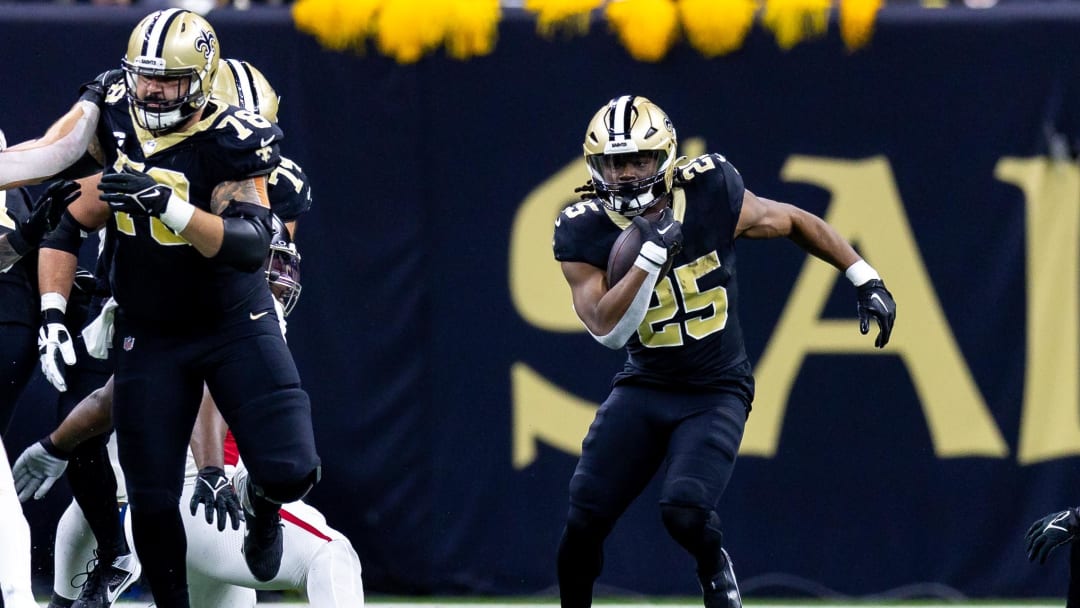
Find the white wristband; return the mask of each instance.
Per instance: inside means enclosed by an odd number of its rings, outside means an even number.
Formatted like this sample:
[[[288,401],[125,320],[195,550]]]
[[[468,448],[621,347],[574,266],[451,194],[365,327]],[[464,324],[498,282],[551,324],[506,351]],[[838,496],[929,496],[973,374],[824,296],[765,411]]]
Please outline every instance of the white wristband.
[[[167,203],[165,211],[160,216],[161,221],[168,227],[178,234],[184,230],[187,226],[195,212],[195,207],[189,203],[180,199],[174,193],[171,194]]]
[[[40,296],[40,308],[42,312],[52,309],[57,309],[62,313],[66,313],[67,299],[61,294],[57,292],[48,292]]]
[[[864,260],[861,259],[854,263],[845,270],[845,275],[850,282],[857,287],[862,285],[871,280],[880,279],[880,277],[876,270],[872,267]]]
[[[647,241],[641,245],[640,253],[634,263],[634,265],[648,272],[655,272],[659,270],[667,260],[667,250],[651,241]]]

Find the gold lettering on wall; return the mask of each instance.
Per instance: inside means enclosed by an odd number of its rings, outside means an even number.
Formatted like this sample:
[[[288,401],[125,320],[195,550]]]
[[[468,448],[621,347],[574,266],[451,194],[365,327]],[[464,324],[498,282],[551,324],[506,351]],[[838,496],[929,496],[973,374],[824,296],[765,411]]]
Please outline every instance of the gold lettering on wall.
[[[1015,185],[1023,191],[1026,201],[1026,350],[1027,356],[1017,458],[1020,464],[1030,464],[1080,453],[1080,368],[1078,316],[1078,281],[1080,270],[1080,171],[1075,164],[1040,158],[1002,158],[995,169],[995,178]]]
[[[946,320],[909,225],[887,158],[876,157],[858,161],[792,156],[782,171],[783,179],[818,185],[833,194],[825,219],[843,236],[854,243],[881,274],[898,301],[898,321],[889,345],[883,351],[873,347],[874,326],[869,336],[860,335],[856,320],[821,319],[824,305],[838,280],[847,282],[837,270],[809,256],[755,371],[757,386],[754,411],[747,425],[741,454],[771,457],[776,453],[787,402],[805,356],[818,353],[899,356],[910,373],[929,428],[935,454],[941,457],[981,456],[1006,457],[1009,451],[975,383]],[[873,379],[867,378],[867,408],[875,408]],[[822,410],[827,412],[829,404],[822,404]],[[837,373],[837,382],[845,377]]]

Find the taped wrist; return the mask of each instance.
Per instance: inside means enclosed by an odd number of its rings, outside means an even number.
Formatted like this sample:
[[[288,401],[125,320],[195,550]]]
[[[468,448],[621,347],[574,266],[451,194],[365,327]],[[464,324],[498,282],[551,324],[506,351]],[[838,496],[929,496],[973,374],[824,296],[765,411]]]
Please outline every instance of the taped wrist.
[[[64,323],[64,316],[66,312],[67,300],[63,295],[57,292],[48,292],[41,295],[40,302],[40,307],[43,321],[47,323],[57,322]]]
[[[224,232],[222,244],[214,258],[245,272],[252,272],[262,267],[269,250],[272,229],[269,209],[256,204],[233,202],[223,211]]]
[[[170,195],[164,210],[160,216],[161,222],[178,234],[186,228],[195,212],[195,207],[189,203],[180,199],[173,191]]]
[[[589,331],[593,338],[606,347],[613,349],[621,349],[635,333],[643,320],[648,310],[654,288],[659,277],[660,266],[650,269],[642,268],[647,272],[647,277],[639,288],[627,310],[609,333],[599,336]]]
[[[664,248],[650,241],[646,241],[641,247],[638,258],[635,261],[634,265],[648,272],[659,271],[667,260],[667,250]]]
[[[880,277],[876,270],[865,261],[861,259],[854,263],[845,270],[845,275],[854,286],[858,287],[871,280],[880,279]]]

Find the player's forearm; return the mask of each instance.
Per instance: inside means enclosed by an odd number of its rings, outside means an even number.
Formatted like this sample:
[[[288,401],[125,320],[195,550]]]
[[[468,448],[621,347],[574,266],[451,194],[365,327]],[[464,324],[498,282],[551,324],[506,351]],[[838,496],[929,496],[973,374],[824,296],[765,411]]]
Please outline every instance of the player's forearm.
[[[99,107],[90,101],[80,100],[64,116],[54,123],[42,138],[25,142],[0,152],[0,191],[23,185],[39,183],[75,164],[91,147],[100,114]]]
[[[49,436],[53,444],[62,451],[71,452],[79,445],[85,441],[108,431],[112,425],[112,377],[105,386],[93,392],[78,404]]]
[[[227,426],[208,390],[204,387],[203,397],[193,430],[190,443],[191,451],[198,469],[209,466],[224,468],[224,442],[227,430]]]
[[[789,238],[807,252],[843,271],[856,262],[861,258],[850,244],[832,227],[819,217],[801,210],[792,220],[792,230]]]
[[[69,296],[76,272],[78,260],[76,256],[68,252],[56,249],[45,248],[40,250],[38,268],[38,280],[40,293],[60,293],[66,300]]]

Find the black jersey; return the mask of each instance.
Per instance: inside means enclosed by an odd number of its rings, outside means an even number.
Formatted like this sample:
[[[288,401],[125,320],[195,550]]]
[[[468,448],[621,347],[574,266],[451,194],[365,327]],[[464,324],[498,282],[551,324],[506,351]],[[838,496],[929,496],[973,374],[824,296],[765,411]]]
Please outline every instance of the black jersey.
[[[614,383],[636,383],[690,389],[736,389],[752,399],[752,381],[737,313],[738,292],[735,268],[734,234],[742,204],[744,188],[740,175],[723,156],[713,154],[700,157],[679,168],[671,202],[676,220],[682,221],[683,247],[667,276],[657,282],[646,317],[627,344],[628,360],[623,370],[616,375]],[[630,219],[606,209],[595,199],[566,207],[556,221],[554,251],[557,261],[584,262],[605,270],[612,245]]]
[[[310,209],[312,202],[311,188],[306,175],[300,166],[291,160],[282,156],[277,167],[275,167],[268,180],[268,195],[272,212],[284,222],[290,222],[295,220]]]
[[[155,180],[172,188],[175,195],[209,213],[212,190],[223,182],[270,174],[279,163],[278,143],[284,136],[279,128],[260,116],[236,107],[209,102],[199,123],[184,131],[156,136],[138,127],[132,119],[122,71],[115,70],[86,85],[103,88],[97,136],[104,153],[106,171],[122,170],[126,165],[150,174]],[[224,263],[204,257],[157,218],[114,213],[112,229],[116,239],[110,271],[110,289],[125,316],[144,321],[167,323],[172,326],[210,325],[227,313],[243,309],[254,311],[273,309],[270,293],[262,272],[242,272]]]
[[[35,248],[6,270],[0,273],[0,291],[3,295],[0,301],[0,323],[18,323],[34,327],[38,326],[39,310],[36,269],[37,251]],[[27,192],[20,188],[0,192],[0,235],[13,232],[16,226],[28,218],[31,210],[31,201]]]

